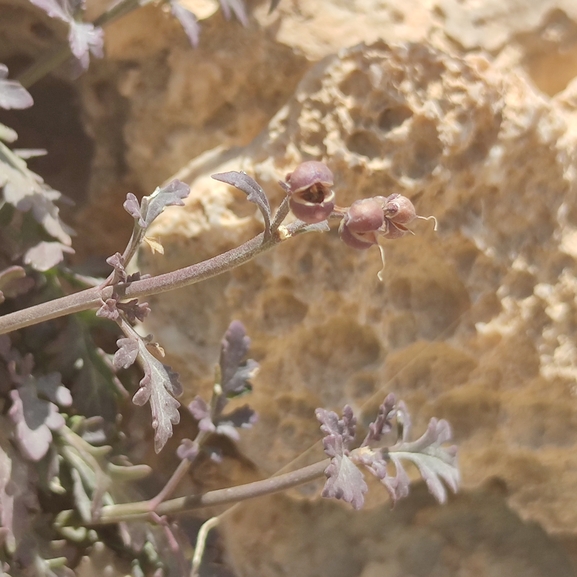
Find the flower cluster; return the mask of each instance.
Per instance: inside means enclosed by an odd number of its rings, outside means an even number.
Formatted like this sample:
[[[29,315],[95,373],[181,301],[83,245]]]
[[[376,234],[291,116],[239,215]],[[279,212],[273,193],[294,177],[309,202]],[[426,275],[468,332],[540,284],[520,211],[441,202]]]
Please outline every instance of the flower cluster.
[[[384,255],[379,239],[397,239],[408,233],[414,234],[407,226],[416,219],[433,220],[436,228],[436,218],[417,215],[414,205],[407,197],[397,193],[386,196],[378,196],[357,200],[349,207],[339,207],[335,205],[335,194],[332,188],[334,181],[332,171],[324,164],[317,161],[304,161],[292,172],[287,175],[284,182],[279,182],[287,194],[290,208],[296,217],[306,223],[311,224],[319,223],[331,217],[340,217],[339,236],[343,242],[354,249],[363,250],[375,245],[379,247],[384,268]]]

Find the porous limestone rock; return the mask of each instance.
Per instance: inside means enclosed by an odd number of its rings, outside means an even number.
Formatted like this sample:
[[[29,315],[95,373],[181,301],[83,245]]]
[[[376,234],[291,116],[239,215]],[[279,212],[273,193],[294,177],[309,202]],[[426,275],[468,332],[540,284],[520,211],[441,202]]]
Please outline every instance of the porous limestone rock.
[[[221,277],[150,301],[154,312],[148,324],[184,377],[185,401],[198,393],[207,395],[220,337],[232,317],[242,320],[253,340],[252,354],[262,365],[250,403],[261,416],[257,427],[242,434],[241,449],[265,474],[271,474],[307,451],[304,461],[320,456],[318,425],[313,417],[316,406],[338,410],[348,402],[367,424],[387,392],[393,391],[406,401],[414,417],[415,433],[422,431],[431,415],[450,420],[459,447],[464,489],[474,492],[496,478],[503,488],[501,510],[509,506],[523,519],[538,523],[549,534],[576,535],[577,515],[572,492],[577,482],[577,348],[575,344],[577,228],[575,162],[567,131],[575,96],[550,101],[534,89],[521,70],[505,74],[479,54],[460,55],[424,42],[389,45],[381,42],[349,48],[321,61],[303,79],[289,103],[280,110],[260,137],[243,149],[219,150],[198,159],[178,175],[192,184],[192,193],[185,209],[166,211],[149,233],[162,241],[167,253],[162,257],[141,253],[141,266],[154,274],[210,257],[245,240],[262,226],[253,206],[224,184],[210,180],[210,173],[241,169],[254,176],[277,206],[283,195],[276,182],[300,162],[312,158],[325,161],[334,172],[338,205],[348,205],[358,198],[399,192],[412,199],[421,215],[434,215],[440,224],[436,233],[425,221],[415,224],[415,235],[386,243],[384,283],[375,276],[381,265],[377,250],[356,251],[341,244],[335,232],[302,236]],[[275,553],[259,548],[263,534],[253,531],[254,519],[270,508],[277,519],[284,519],[278,503],[256,502],[232,517],[226,537],[243,574],[351,575],[374,571],[378,559],[360,553],[356,570],[320,572],[318,565],[303,573],[290,547]],[[361,541],[376,532],[370,511],[358,520],[339,524],[339,534]],[[310,500],[293,514],[306,519],[322,517],[327,506],[311,493]],[[382,514],[385,491],[373,486],[370,504]],[[446,569],[412,574],[448,575]],[[554,547],[563,566],[566,553]],[[493,562],[479,557],[472,565]],[[282,498],[298,500],[309,493]],[[547,574],[535,565],[534,575]]]

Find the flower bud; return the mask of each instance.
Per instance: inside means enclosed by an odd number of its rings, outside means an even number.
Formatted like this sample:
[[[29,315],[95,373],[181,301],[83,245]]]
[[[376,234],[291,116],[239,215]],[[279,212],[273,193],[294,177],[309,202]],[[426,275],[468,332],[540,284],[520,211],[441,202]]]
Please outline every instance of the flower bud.
[[[289,205],[294,215],[301,220],[310,224],[321,222],[329,217],[334,208],[334,192],[330,189],[333,185],[333,174],[325,164],[317,161],[307,161],[300,164],[293,172],[288,174],[286,178],[286,189],[289,196]]]

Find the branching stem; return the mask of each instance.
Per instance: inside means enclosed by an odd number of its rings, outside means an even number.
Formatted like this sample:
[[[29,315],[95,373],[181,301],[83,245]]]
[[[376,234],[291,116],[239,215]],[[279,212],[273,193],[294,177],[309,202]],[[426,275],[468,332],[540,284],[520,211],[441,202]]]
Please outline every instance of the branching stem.
[[[322,477],[329,463],[329,458],[294,471],[255,482],[228,488],[211,491],[203,494],[176,498],[162,502],[156,508],[155,512],[158,516],[183,514],[201,508],[230,504],[286,490]],[[105,525],[128,521],[137,521],[148,520],[151,514],[150,501],[103,506],[99,519],[90,523],[91,526]]]
[[[161,293],[191,285],[231,270],[251,260],[266,251],[296,235],[307,231],[303,223],[298,222],[281,228],[265,241],[263,233],[235,248],[199,263],[170,272],[130,283],[120,283],[113,288],[122,298],[132,299]],[[97,308],[112,295],[113,287],[109,286],[103,288],[95,287],[70,295],[14,312],[0,317],[0,334],[4,334],[12,331],[77,312]]]

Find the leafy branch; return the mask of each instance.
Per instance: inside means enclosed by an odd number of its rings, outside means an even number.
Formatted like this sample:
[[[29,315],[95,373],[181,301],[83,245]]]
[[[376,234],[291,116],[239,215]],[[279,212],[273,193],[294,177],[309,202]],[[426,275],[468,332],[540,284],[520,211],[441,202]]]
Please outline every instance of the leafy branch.
[[[326,476],[327,480],[322,493],[323,497],[341,499],[350,503],[356,510],[362,507],[367,487],[359,467],[364,467],[377,476],[386,487],[392,499],[392,503],[408,495],[410,480],[401,463],[401,459],[410,461],[416,464],[431,493],[441,503],[446,502],[446,493],[442,481],[454,492],[458,490],[459,478],[455,448],[443,446],[450,438],[450,428],[446,421],[431,419],[427,432],[415,441],[408,441],[409,429],[401,420],[409,417],[404,403],[395,404],[395,397],[391,394],[383,402],[376,420],[371,425],[376,433],[365,440],[361,446],[355,449],[348,449],[354,438],[356,420],[349,406],[345,408],[341,419],[332,411],[317,409],[316,413],[325,436],[322,443],[329,458],[296,470],[251,483],[168,500],[156,504],[154,511],[158,515],[179,515],[201,508],[230,504],[282,491]],[[93,526],[147,520],[151,513],[151,501],[136,502],[104,506],[95,520],[86,526]],[[368,447],[369,445],[393,429],[396,423],[403,438],[391,446]],[[78,523],[78,519],[71,511],[62,513],[59,522],[63,525]],[[396,466],[396,474],[391,476],[386,467],[392,462]]]

